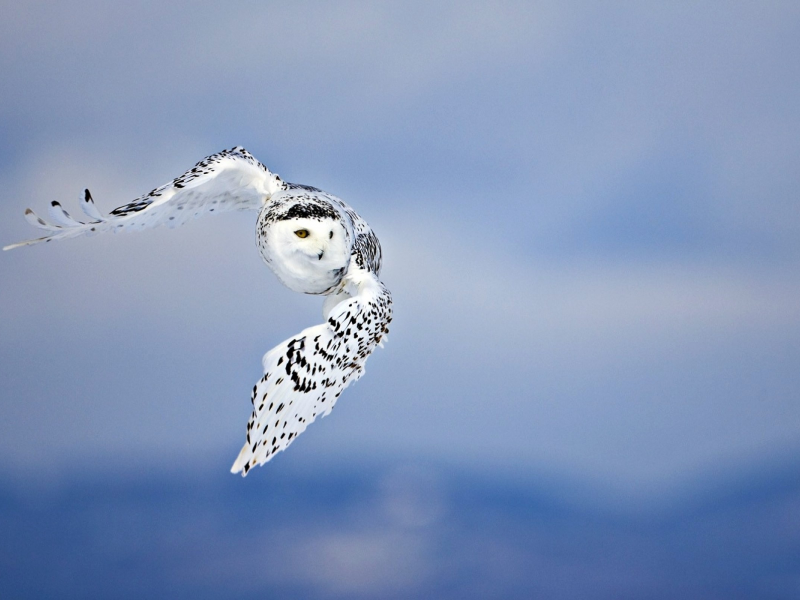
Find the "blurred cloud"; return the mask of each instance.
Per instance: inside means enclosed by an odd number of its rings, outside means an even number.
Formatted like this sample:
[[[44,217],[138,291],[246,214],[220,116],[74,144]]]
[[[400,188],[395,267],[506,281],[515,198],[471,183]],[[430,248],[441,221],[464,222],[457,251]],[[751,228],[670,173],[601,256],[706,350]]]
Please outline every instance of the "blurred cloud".
[[[603,510],[588,494],[580,503],[539,484],[514,485],[496,474],[457,470],[404,460],[360,469],[324,466],[299,468],[275,462],[268,478],[232,479],[223,472],[150,469],[139,474],[89,470],[53,489],[22,496],[19,486],[0,485],[1,521],[5,535],[0,538],[0,591],[11,597],[103,597],[138,598],[145,595],[211,598],[234,594],[237,598],[371,598],[435,597],[440,598],[482,598],[497,592],[504,597],[595,598],[628,596],[706,598],[712,593],[722,596],[793,598],[798,590],[798,468],[750,473],[744,481],[727,481],[723,488],[690,495],[668,508],[648,503],[635,512]],[[398,519],[392,505],[420,506],[432,485],[438,505],[448,507],[432,521]],[[53,564],[42,573],[41,563]]]

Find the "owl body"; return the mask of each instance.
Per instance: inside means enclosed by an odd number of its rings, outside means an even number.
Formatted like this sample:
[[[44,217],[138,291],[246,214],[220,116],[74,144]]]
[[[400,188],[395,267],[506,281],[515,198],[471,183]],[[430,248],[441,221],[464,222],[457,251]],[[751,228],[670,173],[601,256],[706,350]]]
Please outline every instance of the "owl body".
[[[392,295],[379,279],[382,257],[379,241],[367,223],[341,199],[313,187],[284,182],[240,146],[207,157],[181,176],[102,216],[87,189],[80,204],[89,221],[77,221],[54,200],[48,210],[53,221],[46,221],[28,208],[24,215],[31,224],[48,232],[46,236],[8,246],[4,250],[37,243],[110,231],[129,231],[164,225],[174,227],[202,215],[235,210],[257,210],[256,241],[260,255],[282,283],[296,292],[326,296],[323,306],[324,323],[307,328],[266,353],[262,360],[264,374],[251,391],[253,411],[247,426],[246,441],[230,471],[246,475],[252,467],[266,463],[278,452],[284,450],[319,416],[329,414],[343,389],[363,375],[365,362],[376,346],[381,345],[392,319]]]

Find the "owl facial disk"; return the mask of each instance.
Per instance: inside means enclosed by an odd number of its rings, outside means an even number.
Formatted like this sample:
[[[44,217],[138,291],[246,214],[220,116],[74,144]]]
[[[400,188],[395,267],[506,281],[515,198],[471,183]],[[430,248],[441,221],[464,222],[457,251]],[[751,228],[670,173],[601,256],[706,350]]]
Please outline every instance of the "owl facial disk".
[[[333,228],[336,223],[328,219],[321,221],[313,219],[295,219],[277,224],[278,229],[284,229],[283,224],[292,232],[286,241],[288,250],[300,256],[304,256],[311,260],[321,261],[331,245],[333,238]]]
[[[266,233],[267,245],[265,259],[284,284],[294,290],[309,293],[321,293],[338,284],[350,261],[349,235],[340,220],[326,217],[295,218],[279,220],[270,224]]]

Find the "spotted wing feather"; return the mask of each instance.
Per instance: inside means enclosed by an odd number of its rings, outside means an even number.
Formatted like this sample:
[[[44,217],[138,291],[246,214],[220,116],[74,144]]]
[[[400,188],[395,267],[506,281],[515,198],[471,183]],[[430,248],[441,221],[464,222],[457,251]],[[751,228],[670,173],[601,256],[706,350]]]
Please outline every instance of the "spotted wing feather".
[[[46,220],[27,208],[24,215],[29,223],[48,232],[45,236],[4,247],[4,250],[54,240],[110,231],[129,231],[165,225],[175,227],[201,215],[236,210],[260,209],[266,198],[287,185],[243,148],[236,147],[210,156],[197,163],[194,167],[170,182],[104,215],[96,207],[89,190],[85,190],[80,206],[89,220],[84,222],[75,219],[57,202],[52,202],[49,211],[52,222]]]
[[[252,467],[266,463],[278,452],[286,449],[317,417],[329,414],[343,390],[362,375],[366,360],[388,331],[388,325],[391,320],[391,298],[388,291],[372,274],[367,274],[357,287],[357,294],[333,307],[325,323],[309,328],[271,350],[263,357],[264,375],[254,387],[252,394],[253,411],[248,423],[246,442],[231,469],[232,473],[241,472],[244,477]]]

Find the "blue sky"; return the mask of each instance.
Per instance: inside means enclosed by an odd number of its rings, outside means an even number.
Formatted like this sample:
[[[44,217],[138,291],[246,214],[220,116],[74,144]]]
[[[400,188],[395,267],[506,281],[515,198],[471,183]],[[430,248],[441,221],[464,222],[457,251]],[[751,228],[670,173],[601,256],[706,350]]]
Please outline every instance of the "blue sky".
[[[705,477],[792,458],[800,448],[800,207],[798,200],[800,141],[800,10],[794,2],[744,3],[274,3],[4,3],[0,23],[0,190],[0,239],[5,245],[33,236],[21,213],[58,198],[69,210],[85,186],[106,211],[176,176],[209,153],[240,144],[287,180],[319,186],[350,202],[376,229],[386,253],[384,280],[395,295],[396,317],[387,346],[370,359],[365,377],[279,461],[333,465],[359,456],[424,457],[481,471],[585,481],[618,502],[648,502]],[[0,456],[7,472],[56,479],[63,470],[145,463],[202,470],[211,456],[237,455],[262,354],[282,339],[319,320],[319,300],[282,289],[254,250],[254,215],[236,214],[192,223],[179,230],[93,238],[19,250],[0,256],[0,375]]]

